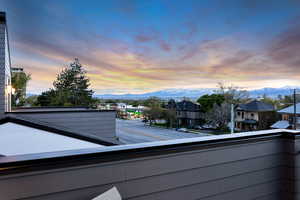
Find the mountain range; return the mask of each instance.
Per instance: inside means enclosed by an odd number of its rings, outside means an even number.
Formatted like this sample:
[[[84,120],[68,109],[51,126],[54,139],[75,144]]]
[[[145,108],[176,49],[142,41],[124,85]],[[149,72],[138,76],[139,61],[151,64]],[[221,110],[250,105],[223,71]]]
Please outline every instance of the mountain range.
[[[101,94],[103,95],[98,94],[94,95],[95,97],[107,99],[145,99],[153,96],[158,97],[164,99],[171,99],[169,98],[177,99],[181,99],[185,97],[188,98],[192,99],[196,99],[203,95],[208,94],[212,94],[216,88],[200,88],[198,89],[168,89],[152,92],[140,94],[123,94],[119,95],[115,94]],[[272,98],[277,98],[279,94],[280,95],[284,96],[293,94],[293,89],[297,89],[300,90],[300,87],[284,86],[286,87],[276,88],[262,88],[260,89],[248,90],[249,94],[250,92],[250,97],[254,98],[258,98],[263,96],[264,95],[265,95]]]

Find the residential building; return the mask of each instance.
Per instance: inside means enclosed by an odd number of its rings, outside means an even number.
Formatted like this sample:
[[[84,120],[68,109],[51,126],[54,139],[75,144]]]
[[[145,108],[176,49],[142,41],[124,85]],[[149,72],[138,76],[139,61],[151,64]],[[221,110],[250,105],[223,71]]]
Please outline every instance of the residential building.
[[[272,128],[287,129],[294,129],[294,120],[296,115],[296,129],[300,129],[300,103],[297,103],[295,108],[295,106],[293,105],[288,107],[277,111],[280,115],[281,119],[271,126]],[[294,109],[296,108],[296,110]],[[296,113],[294,112],[296,111]]]
[[[12,93],[11,80],[11,74],[10,67],[11,69],[10,52],[9,47],[8,32],[7,28],[6,21],[5,13],[1,12],[0,13],[0,117],[2,116],[3,118],[3,113],[11,111],[11,97]]]
[[[243,104],[238,105],[235,110],[235,129],[239,131],[243,131],[260,130],[269,129],[272,124],[277,121],[277,114],[276,114],[274,106],[257,100],[253,100],[253,101]]]
[[[167,108],[170,109],[176,110],[176,112],[177,126],[180,127],[193,128],[201,124],[202,114],[201,108],[200,104],[196,103],[193,102],[188,100],[184,100],[179,102],[175,102],[175,100],[171,99],[168,103]]]

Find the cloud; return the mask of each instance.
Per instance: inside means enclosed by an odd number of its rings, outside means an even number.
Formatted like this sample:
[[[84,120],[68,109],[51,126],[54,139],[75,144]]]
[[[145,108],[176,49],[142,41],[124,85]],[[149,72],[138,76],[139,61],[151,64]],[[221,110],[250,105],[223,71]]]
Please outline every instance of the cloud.
[[[152,41],[156,39],[156,36],[147,34],[139,34],[135,36],[136,41],[141,42],[147,42]]]
[[[266,32],[268,38],[261,39],[259,34],[254,40],[253,32],[248,24],[243,24],[239,17],[240,11],[229,17],[226,9],[217,10],[221,5],[210,6],[208,9],[204,4],[177,5],[164,2],[158,6],[149,5],[151,9],[138,3],[140,1],[122,1],[125,5],[110,5],[118,10],[117,14],[114,9],[107,10],[111,17],[105,18],[100,5],[90,17],[87,13],[73,10],[65,4],[56,4],[60,1],[46,1],[42,4],[37,4],[30,1],[17,4],[6,1],[9,9],[12,35],[11,42],[13,64],[24,67],[33,75],[29,86],[31,91],[40,91],[49,87],[62,67],[78,57],[87,70],[92,83],[91,87],[99,93],[110,91],[117,93],[128,92],[134,92],[138,93],[166,88],[183,87],[181,88],[214,87],[220,80],[240,86],[255,87],[270,85],[280,86],[281,82],[285,82],[289,79],[297,81],[300,77],[299,69],[300,60],[298,53],[300,49],[300,27],[296,20],[286,24],[290,25],[282,32],[283,27],[275,27],[271,30],[281,33],[273,36],[270,31]],[[250,1],[240,10],[264,10],[268,4]],[[230,27],[234,29],[228,31],[223,23],[232,20],[245,28],[244,32],[237,31],[238,27]],[[122,20],[118,19],[120,8],[121,6]],[[162,14],[161,9],[167,6],[166,13]],[[182,12],[178,13],[178,8],[182,7]],[[224,17],[224,21],[217,21]],[[124,15],[130,15],[129,19]],[[153,14],[149,11],[153,9]],[[142,11],[146,8],[147,12]]]
[[[290,27],[285,31],[281,33],[272,40],[267,49],[268,54],[270,57],[274,62],[282,64],[284,68],[285,68],[289,71],[294,71],[295,73],[299,73],[300,71],[300,59],[299,55],[300,49],[300,25],[299,22],[296,26],[292,26]]]

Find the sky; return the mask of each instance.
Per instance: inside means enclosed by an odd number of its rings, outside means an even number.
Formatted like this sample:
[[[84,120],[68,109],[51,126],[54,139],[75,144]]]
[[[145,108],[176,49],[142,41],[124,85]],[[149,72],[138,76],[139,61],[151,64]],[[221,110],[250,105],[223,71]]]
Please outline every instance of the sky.
[[[16,67],[23,67],[25,71],[31,74],[32,79],[28,86],[28,93],[38,93],[52,87],[53,82],[60,71],[77,57],[86,70],[91,82],[91,88],[98,94],[107,94],[141,93],[174,88],[213,88],[220,82],[241,87],[247,89],[254,89],[266,87],[280,87],[300,84],[300,1],[296,0],[119,0],[25,0],[0,0],[0,10],[7,12],[7,16],[12,64]]]

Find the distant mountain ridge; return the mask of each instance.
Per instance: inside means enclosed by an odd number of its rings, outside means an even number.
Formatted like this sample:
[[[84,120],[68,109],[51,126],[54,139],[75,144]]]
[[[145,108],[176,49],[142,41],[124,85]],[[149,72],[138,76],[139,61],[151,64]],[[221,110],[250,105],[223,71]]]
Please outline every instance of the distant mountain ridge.
[[[208,94],[212,94],[216,88],[204,88],[200,89],[169,89],[146,93],[140,94],[124,94],[120,95],[112,94],[105,94],[101,95],[97,94],[93,96],[106,99],[145,99],[154,96],[164,99],[169,99],[171,98],[176,99],[180,99],[185,97],[188,98],[192,99],[196,99],[203,95]],[[300,90],[300,87],[284,86],[286,87],[276,88],[265,88],[252,90],[248,90],[250,94],[251,97],[254,98],[262,97],[264,94],[272,98],[277,98],[279,94],[283,96],[287,95],[291,95],[293,93],[293,89],[297,89]]]

